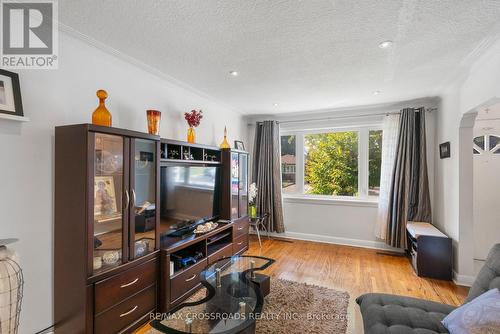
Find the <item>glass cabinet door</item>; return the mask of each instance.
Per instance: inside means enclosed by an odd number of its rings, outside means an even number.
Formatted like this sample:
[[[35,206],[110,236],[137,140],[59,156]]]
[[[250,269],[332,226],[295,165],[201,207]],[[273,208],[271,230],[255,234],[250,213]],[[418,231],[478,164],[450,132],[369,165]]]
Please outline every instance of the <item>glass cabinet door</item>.
[[[248,156],[245,154],[239,154],[239,167],[240,165],[239,172],[239,217],[247,216],[248,212]]]
[[[231,153],[231,219],[235,219],[239,217],[239,178],[239,153]]]
[[[89,240],[89,246],[92,250],[92,269],[91,273],[96,274],[117,267],[125,261],[127,255],[123,247],[126,242],[126,225],[123,223],[127,221],[127,196],[128,182],[124,168],[126,161],[126,138],[119,136],[95,133],[93,139],[94,146],[93,155],[93,205],[93,240]]]
[[[131,259],[140,257],[155,251],[156,235],[156,158],[156,142],[151,140],[133,139],[131,146],[133,153],[133,164],[131,172],[131,194],[132,198],[130,215],[131,219],[130,244],[130,257]]]

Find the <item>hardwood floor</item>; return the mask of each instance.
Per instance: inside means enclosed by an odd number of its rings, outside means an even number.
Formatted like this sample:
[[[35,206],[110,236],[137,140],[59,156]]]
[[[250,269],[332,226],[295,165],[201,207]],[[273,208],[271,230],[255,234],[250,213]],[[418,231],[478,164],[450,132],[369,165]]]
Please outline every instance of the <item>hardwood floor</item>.
[[[410,296],[459,306],[464,300],[469,288],[457,286],[452,282],[421,278],[416,275],[406,257],[389,254],[382,251],[338,245],[286,239],[264,239],[260,249],[258,242],[253,237],[248,254],[265,256],[275,259],[275,263],[265,271],[269,276],[323,286],[334,289],[347,291],[350,295],[349,316],[349,324],[348,333],[363,333],[361,316],[355,298],[362,294],[370,292],[378,292]]]
[[[410,296],[459,306],[464,300],[468,292],[468,288],[457,286],[451,282],[420,278],[414,272],[407,258],[402,256],[388,255],[382,251],[298,240],[272,239],[263,238],[261,249],[256,237],[252,236],[249,250],[246,255],[259,255],[272,258],[277,261],[264,272],[272,277],[313,284],[346,291],[350,294],[349,317],[349,324],[348,333],[362,333],[362,319],[354,299],[365,292],[379,292]],[[143,333],[150,327],[145,326],[139,333]]]

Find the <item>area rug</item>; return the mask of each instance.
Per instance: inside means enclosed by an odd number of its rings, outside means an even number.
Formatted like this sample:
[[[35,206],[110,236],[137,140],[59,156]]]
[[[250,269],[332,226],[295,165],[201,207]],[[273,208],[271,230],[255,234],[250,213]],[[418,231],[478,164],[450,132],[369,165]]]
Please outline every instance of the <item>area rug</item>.
[[[282,334],[321,333],[344,334],[347,329],[347,310],[349,302],[349,294],[345,292],[317,286],[280,279],[271,279],[271,292],[265,299],[264,308],[261,317],[257,320],[256,333],[261,334]],[[200,298],[204,295],[204,288],[190,298],[190,300],[196,300]],[[155,330],[151,330],[147,334],[158,334],[159,332]]]

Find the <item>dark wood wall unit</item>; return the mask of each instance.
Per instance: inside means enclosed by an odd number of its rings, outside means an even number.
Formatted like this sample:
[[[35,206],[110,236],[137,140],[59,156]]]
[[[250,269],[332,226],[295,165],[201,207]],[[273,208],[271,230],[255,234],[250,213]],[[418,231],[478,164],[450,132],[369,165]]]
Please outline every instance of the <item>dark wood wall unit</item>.
[[[142,132],[84,124],[55,127],[55,193],[54,262],[54,300],[55,334],[77,333],[99,334],[130,333],[148,320],[150,312],[170,310],[184,301],[200,286],[199,273],[209,265],[222,258],[245,252],[248,248],[248,153],[235,150],[221,150],[216,147],[164,139]],[[171,164],[218,165],[222,168],[221,214],[223,220],[215,230],[203,235],[192,235],[182,238],[160,236],[160,166]],[[170,271],[170,260],[189,257],[201,253],[196,262]],[[119,258],[118,263],[108,262],[110,254]],[[168,156],[169,149],[179,153]]]
[[[159,252],[159,210],[152,209],[151,202],[159,203],[159,167],[160,137],[123,129],[96,126],[88,124],[55,127],[55,209],[54,246],[54,305],[55,333],[129,333],[149,319],[149,312],[156,310],[158,299],[158,280],[160,267]],[[140,217],[147,214],[151,223],[148,231],[136,232],[136,224]],[[116,264],[103,261],[110,254],[120,257]],[[96,207],[94,201],[98,192],[102,200]],[[140,182],[142,186],[136,189],[136,182]],[[95,188],[97,183],[105,188]]]

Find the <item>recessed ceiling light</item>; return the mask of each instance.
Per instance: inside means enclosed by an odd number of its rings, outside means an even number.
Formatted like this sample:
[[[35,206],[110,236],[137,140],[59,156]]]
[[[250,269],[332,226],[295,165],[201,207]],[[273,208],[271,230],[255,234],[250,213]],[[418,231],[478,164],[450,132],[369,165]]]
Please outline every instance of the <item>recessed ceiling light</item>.
[[[239,75],[239,72],[237,71],[233,71],[235,70],[231,71],[228,73],[232,76],[236,76],[235,77]]]
[[[388,41],[384,41],[379,44],[379,48],[384,49],[392,47],[393,43],[393,41],[387,40]]]
[[[377,90],[373,92],[373,95],[378,95],[382,92],[378,90]]]
[[[278,106],[278,103],[275,103],[273,104],[275,108],[276,107]]]

